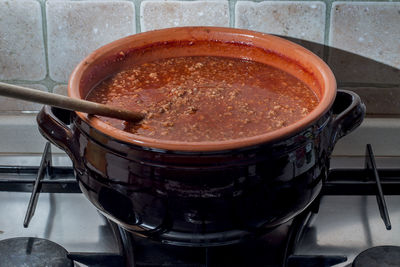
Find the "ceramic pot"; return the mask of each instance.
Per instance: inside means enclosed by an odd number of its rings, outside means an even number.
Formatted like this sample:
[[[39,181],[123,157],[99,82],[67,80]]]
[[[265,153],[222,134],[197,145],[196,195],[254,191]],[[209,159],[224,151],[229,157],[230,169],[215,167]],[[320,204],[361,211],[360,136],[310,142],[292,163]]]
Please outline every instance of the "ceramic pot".
[[[329,159],[335,143],[341,137],[350,132],[362,122],[366,108],[355,93],[336,90],[335,78],[327,65],[319,58],[304,48],[286,40],[265,34],[240,29],[204,27],[186,27],[153,31],[134,35],[115,41],[93,52],[78,65],[71,76],[68,87],[69,97],[84,98],[93,87],[106,77],[136,64],[157,59],[179,56],[210,55],[243,58],[269,64],[284,70],[306,83],[321,100],[317,107],[304,118],[297,122],[272,132],[253,137],[217,142],[191,142],[165,141],[142,137],[122,131],[84,113],[66,111],[45,106],[38,115],[37,119],[40,131],[51,142],[67,152],[72,159],[81,190],[92,203],[106,216],[131,232],[156,240],[178,245],[197,246],[211,246],[238,242],[249,236],[267,231],[289,220],[306,208],[318,196],[329,167]]]

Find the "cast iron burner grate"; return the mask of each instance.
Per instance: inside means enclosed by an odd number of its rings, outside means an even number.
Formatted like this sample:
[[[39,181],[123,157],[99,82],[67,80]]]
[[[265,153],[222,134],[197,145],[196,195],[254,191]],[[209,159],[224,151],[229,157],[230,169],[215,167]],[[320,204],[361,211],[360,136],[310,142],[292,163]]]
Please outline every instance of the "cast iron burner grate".
[[[73,261],[68,258],[68,252],[61,246],[51,241],[45,239],[30,237],[20,237],[18,238],[13,238],[2,240],[0,242],[0,254],[1,266],[14,267],[28,266],[33,267],[41,267],[45,266],[60,267],[73,267],[74,265]]]
[[[371,144],[366,144],[365,169],[351,169],[331,170],[319,196],[310,206],[307,210],[294,219],[289,232],[288,237],[287,245],[285,249],[283,267],[300,267],[304,266],[313,267],[329,267],[347,261],[347,257],[342,255],[299,255],[293,254],[302,234],[312,218],[314,214],[318,213],[321,197],[328,195],[376,195],[379,211],[383,221],[387,230],[391,230],[391,224],[383,192],[383,188],[387,194],[399,195],[400,191],[400,169],[391,169],[378,172]]]
[[[360,253],[355,259],[351,267],[396,267],[400,266],[400,247],[396,246],[376,246],[378,247],[373,247],[366,250]]]

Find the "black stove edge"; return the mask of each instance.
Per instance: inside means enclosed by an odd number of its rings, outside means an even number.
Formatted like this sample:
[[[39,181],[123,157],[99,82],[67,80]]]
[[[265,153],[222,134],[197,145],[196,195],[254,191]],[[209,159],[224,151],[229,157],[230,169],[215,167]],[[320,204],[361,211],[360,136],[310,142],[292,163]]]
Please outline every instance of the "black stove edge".
[[[327,181],[324,184],[320,195],[377,195],[377,184],[375,180],[365,178],[368,177],[368,170],[364,169],[334,169],[330,171]],[[380,182],[384,195],[399,195],[400,189],[400,169],[384,169],[378,171],[380,178]]]
[[[324,195],[376,195],[376,181],[372,180],[366,180],[367,171],[361,168],[359,169],[332,169],[329,174],[326,182],[324,183],[321,194]],[[19,192],[32,192],[32,190],[39,167],[20,167],[0,166],[0,191]],[[47,193],[81,193],[77,182],[74,175],[72,167],[52,167],[52,177],[48,179],[46,178],[41,181],[42,184],[40,192]],[[400,168],[396,169],[378,169],[383,191],[385,195],[399,195],[400,189]]]
[[[68,253],[68,258],[79,263],[81,263],[91,267],[120,267],[125,265],[123,256],[118,254],[106,253],[88,253],[74,252],[70,252],[72,253]]]
[[[330,267],[340,263],[346,262],[348,260],[347,256],[341,255],[304,255],[294,254],[295,249],[305,229],[309,224],[313,217],[318,213],[320,204],[321,196],[320,196],[304,211],[296,217],[293,220],[290,226],[286,241],[286,245],[283,252],[282,259],[282,267]]]
[[[290,255],[287,260],[287,262],[286,266],[289,267],[306,267],[304,266],[311,267],[330,267],[337,264],[342,263],[347,261],[347,257],[346,256],[334,255]]]

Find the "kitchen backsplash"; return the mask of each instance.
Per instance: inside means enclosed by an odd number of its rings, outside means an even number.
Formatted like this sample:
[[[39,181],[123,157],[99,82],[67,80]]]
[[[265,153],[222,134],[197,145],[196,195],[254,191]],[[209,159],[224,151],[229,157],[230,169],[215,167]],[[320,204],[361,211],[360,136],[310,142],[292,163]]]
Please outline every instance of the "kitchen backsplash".
[[[369,116],[396,117],[400,114],[400,8],[400,0],[372,2],[368,1],[242,1],[148,1],[144,0],[110,1],[99,0],[87,1],[41,0],[0,0],[0,81],[24,85],[40,90],[65,94],[68,78],[75,65],[89,53],[100,46],[125,36],[140,32],[167,27],[201,25],[243,28],[284,36],[310,49],[326,61],[332,68],[338,81],[339,87],[351,89],[359,93],[367,104]],[[37,132],[28,130],[35,126],[34,113],[40,109],[41,105],[23,102],[7,98],[0,98],[0,128],[16,124],[15,120],[21,119],[21,128],[7,134],[22,135],[29,139],[31,135],[39,136]],[[0,140],[0,151],[7,152],[2,143],[9,142]],[[5,134],[0,130],[1,138]],[[20,152],[25,152],[22,146]]]

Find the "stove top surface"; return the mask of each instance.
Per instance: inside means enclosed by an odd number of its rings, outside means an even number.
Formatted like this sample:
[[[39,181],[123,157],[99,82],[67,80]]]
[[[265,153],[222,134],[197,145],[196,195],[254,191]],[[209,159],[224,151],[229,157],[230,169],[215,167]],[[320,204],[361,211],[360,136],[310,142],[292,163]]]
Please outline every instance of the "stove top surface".
[[[391,193],[385,196],[388,214],[395,225],[388,231],[377,203],[377,197],[369,191],[374,190],[374,183],[370,181],[361,194],[353,194],[352,186],[345,186],[352,177],[358,177],[366,159],[341,157],[332,159],[331,165],[336,180],[328,185],[319,203],[306,212],[262,237],[247,240],[243,243],[224,247],[204,248],[186,248],[167,245],[135,237],[133,239],[136,266],[158,266],[162,265],[175,266],[284,266],[288,267],[301,266],[321,266],[350,267],[358,254],[372,247],[381,246],[400,246],[400,230],[397,226],[400,216],[400,192],[396,186],[400,178],[391,176],[400,173],[400,159],[395,157],[376,159],[379,170],[388,170],[388,179],[383,178],[383,191]],[[77,192],[72,183],[68,182],[74,175],[64,173],[72,172],[70,160],[64,155],[52,155],[53,166],[60,169],[62,186],[46,181],[42,186],[42,192],[38,198],[36,210],[26,229],[23,225],[28,204],[31,197],[32,184],[40,162],[40,155],[5,155],[0,157],[0,213],[8,216],[0,216],[0,240],[19,237],[31,237],[47,239],[64,247],[74,259],[85,259],[80,262],[76,261],[74,266],[112,266],[100,264],[120,254],[119,240],[114,235],[115,231],[108,221],[97,211],[81,193]],[[73,188],[67,193],[59,193],[63,186]],[[10,180],[21,179],[21,184],[11,186]],[[115,266],[123,266],[120,260],[115,259]],[[22,181],[31,181],[29,186],[23,185]],[[26,166],[22,169],[10,166]],[[337,193],[342,188],[351,188]],[[96,258],[98,262],[93,263]]]
[[[17,238],[4,239],[0,241],[0,256],[3,266],[12,267],[16,267],[25,266],[27,262],[31,266],[43,266],[66,267],[73,267],[74,265],[73,261],[67,257],[68,252],[60,245],[49,240],[35,237],[15,237]]]

